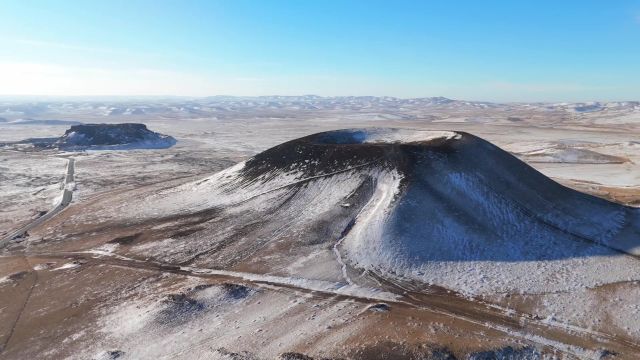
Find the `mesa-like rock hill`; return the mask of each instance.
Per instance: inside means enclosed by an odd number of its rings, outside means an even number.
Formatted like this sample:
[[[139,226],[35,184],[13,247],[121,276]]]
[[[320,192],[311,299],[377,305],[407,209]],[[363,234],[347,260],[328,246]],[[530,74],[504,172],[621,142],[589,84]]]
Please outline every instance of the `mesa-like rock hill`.
[[[65,150],[96,149],[125,149],[146,148],[148,149],[167,148],[172,146],[177,142],[173,137],[154,132],[148,129],[145,124],[129,123],[122,123],[118,124],[84,124],[71,126],[65,133],[65,134],[55,141],[54,146]]]

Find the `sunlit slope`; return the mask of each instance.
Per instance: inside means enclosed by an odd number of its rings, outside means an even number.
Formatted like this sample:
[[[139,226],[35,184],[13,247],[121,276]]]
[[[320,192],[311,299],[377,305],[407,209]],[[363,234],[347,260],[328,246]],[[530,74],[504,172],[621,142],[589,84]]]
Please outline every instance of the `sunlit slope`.
[[[313,251],[334,245],[341,262],[358,273],[367,270],[392,280],[409,280],[442,286],[470,294],[505,292],[540,292],[557,291],[635,279],[640,240],[640,213],[638,209],[627,207],[575,191],[560,185],[489,142],[463,132],[366,129],[324,132],[287,142],[265,151],[242,163],[205,179],[166,190],[146,199],[142,204],[148,214],[189,214],[208,211],[207,225],[194,236],[180,240],[179,247],[157,250],[174,259],[236,266],[243,261],[258,263],[265,267],[280,269]],[[197,259],[184,255],[197,253]]]

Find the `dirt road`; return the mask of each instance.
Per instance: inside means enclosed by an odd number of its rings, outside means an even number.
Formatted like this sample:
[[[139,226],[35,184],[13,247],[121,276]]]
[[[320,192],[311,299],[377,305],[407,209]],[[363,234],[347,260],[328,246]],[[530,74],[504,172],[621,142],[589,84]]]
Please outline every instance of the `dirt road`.
[[[41,224],[57,214],[67,206],[69,205],[72,200],[73,194],[73,190],[75,162],[74,158],[65,158],[67,161],[66,173],[64,181],[62,185],[62,193],[57,205],[45,214],[17,230],[10,233],[0,240],[0,249],[4,247],[12,240],[22,236],[31,229]]]

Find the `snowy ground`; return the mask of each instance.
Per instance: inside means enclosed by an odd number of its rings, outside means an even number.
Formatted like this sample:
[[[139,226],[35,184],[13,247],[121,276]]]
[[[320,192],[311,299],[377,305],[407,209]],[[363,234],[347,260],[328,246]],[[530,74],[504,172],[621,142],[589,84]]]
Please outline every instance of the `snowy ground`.
[[[9,151],[0,149],[0,204],[0,237],[14,229],[19,228],[31,219],[37,218],[40,214],[55,206],[56,200],[61,194],[61,187],[65,177],[67,160],[47,154],[33,153],[26,154],[21,152]]]
[[[329,203],[340,204],[340,213],[349,213],[358,203],[343,203],[337,185],[359,186],[346,177],[338,182],[318,182],[318,191],[335,195],[312,211],[294,214],[280,209],[264,216],[280,219],[295,215],[303,220],[272,228],[246,211],[253,203],[236,209],[234,226],[206,233],[208,214],[184,218],[169,218],[139,226],[132,220],[111,224],[100,211],[93,212],[92,204],[107,204],[117,213],[143,206],[146,199],[129,195],[160,193],[170,186],[193,183],[282,142],[325,130],[374,126],[471,132],[500,146],[561,183],[629,204],[640,205],[640,117],[636,110],[609,108],[602,104],[590,104],[588,112],[570,104],[498,106],[477,103],[449,105],[374,104],[359,108],[355,99],[348,105],[304,109],[240,106],[208,115],[194,111],[154,112],[134,116],[129,105],[121,113],[105,107],[66,107],[48,111],[41,118],[95,122],[143,122],[152,130],[175,137],[179,143],[170,149],[125,151],[43,152],[11,144],[0,146],[0,235],[36,217],[39,211],[49,210],[63,179],[66,162],[60,155],[76,158],[76,188],[72,205],[33,234],[34,243],[22,243],[0,257],[0,300],[0,346],[5,346],[7,359],[48,355],[53,358],[208,358],[235,359],[272,358],[288,350],[320,357],[372,358],[365,355],[391,349],[415,353],[417,344],[428,344],[427,349],[447,347],[460,358],[483,349],[530,347],[569,358],[600,358],[599,349],[623,349],[618,358],[634,358],[640,353],[639,300],[634,258],[607,253],[601,258],[575,258],[558,265],[565,272],[549,278],[543,293],[521,294],[511,288],[520,282],[504,280],[502,294],[480,291],[459,297],[436,288],[426,298],[410,281],[384,285],[381,280],[346,266],[332,243],[315,242],[293,247],[302,226],[330,213]],[[487,263],[441,266],[427,279],[456,291],[462,287],[489,288],[483,280],[504,275],[495,272],[495,264]],[[108,254],[133,257],[141,261],[177,262],[194,257],[204,244],[238,233],[237,248],[222,242],[217,253],[198,258],[181,269],[140,267]],[[59,137],[68,126],[0,124],[0,144],[35,137]],[[404,289],[417,290],[396,304],[388,297],[351,297],[343,292],[327,292],[326,286],[354,282],[364,289],[382,288],[402,295]],[[232,268],[225,268],[233,254],[248,254],[255,250],[249,245],[275,233],[278,240],[261,248],[263,257],[239,259]],[[526,284],[530,269],[551,269],[561,260],[551,260],[540,266],[504,263]],[[595,269],[610,256],[615,266],[601,269],[607,280],[599,283],[597,271],[585,275],[570,272],[572,265]],[[563,289],[562,279],[585,280],[585,276],[597,279],[584,286]],[[230,279],[227,272],[271,276],[272,284],[252,275]],[[384,301],[390,304],[391,311],[369,311],[368,306]],[[289,200],[311,205],[319,199],[298,194]],[[73,221],[95,217],[103,229]],[[6,111],[2,116],[11,121],[26,115]],[[221,200],[198,193],[203,204]],[[61,253],[90,249],[94,252],[66,256]],[[238,295],[228,282],[247,287]],[[394,195],[380,190],[380,202]],[[325,288],[312,287],[304,279],[316,281]],[[273,192],[267,202],[285,193]],[[23,252],[39,252],[26,257]],[[466,275],[455,278],[458,270]]]

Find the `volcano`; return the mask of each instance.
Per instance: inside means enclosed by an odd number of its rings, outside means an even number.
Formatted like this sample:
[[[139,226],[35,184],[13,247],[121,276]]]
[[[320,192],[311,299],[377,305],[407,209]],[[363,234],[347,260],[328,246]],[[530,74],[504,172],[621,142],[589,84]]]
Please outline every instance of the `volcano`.
[[[260,271],[268,262],[269,271],[291,272],[292,263],[317,251],[333,247],[346,282],[354,283],[349,274],[368,272],[387,278],[410,280],[427,285],[436,285],[471,294],[506,292],[543,292],[587,287],[636,278],[633,262],[640,252],[640,209],[623,206],[564,187],[493,144],[465,132],[392,129],[355,129],[319,133],[284,143],[267,150],[242,163],[204,179],[160,191],[120,210],[125,216],[137,218],[197,216],[201,224],[187,236],[174,237],[175,246],[147,246],[144,256],[155,255],[164,261]],[[317,277],[328,276],[327,264],[319,261],[304,269]]]

